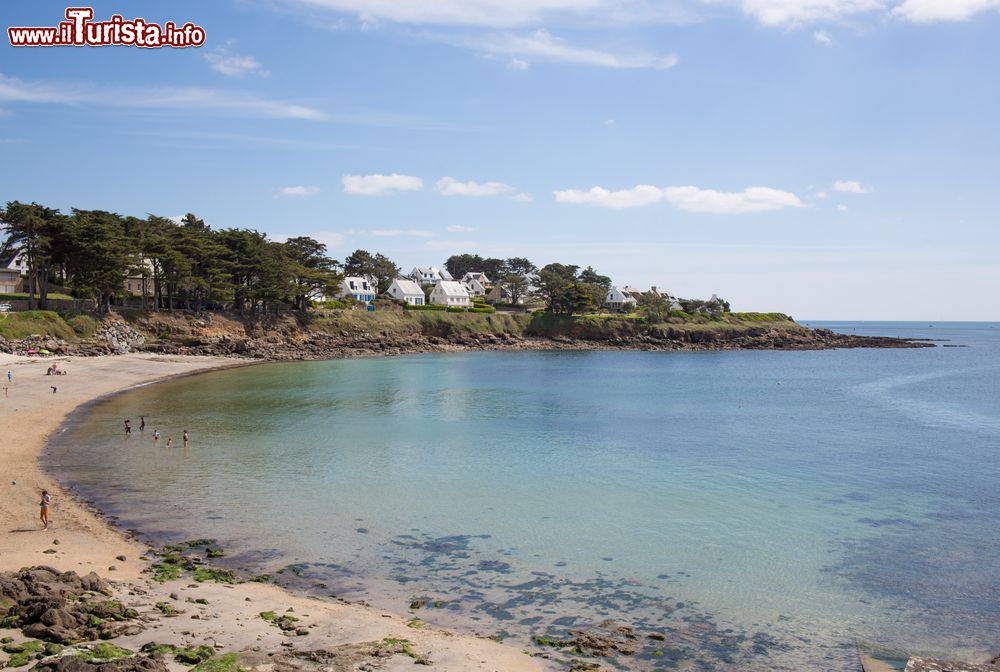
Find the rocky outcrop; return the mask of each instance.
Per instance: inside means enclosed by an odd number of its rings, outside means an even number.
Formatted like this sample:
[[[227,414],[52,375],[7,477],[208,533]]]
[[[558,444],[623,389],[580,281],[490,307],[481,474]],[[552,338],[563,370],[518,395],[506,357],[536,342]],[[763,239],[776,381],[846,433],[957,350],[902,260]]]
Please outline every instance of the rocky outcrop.
[[[811,350],[839,348],[904,348],[933,346],[925,341],[839,334],[826,329],[809,329],[792,322],[756,324],[725,322],[647,324],[639,320],[615,320],[604,322],[560,316],[505,316],[459,315],[411,317],[387,316],[312,319],[304,316],[269,316],[265,318],[240,318],[236,315],[175,313],[145,315],[133,325],[116,318],[105,321],[95,336],[77,343],[37,338],[0,342],[0,350],[22,353],[43,348],[57,354],[95,356],[140,351],[174,355],[217,355],[272,360],[306,360],[462,350]]]
[[[168,667],[164,661],[156,658],[136,657],[129,657],[103,663],[89,662],[78,656],[65,656],[39,662],[32,670],[39,672],[168,672]]]
[[[48,566],[38,566],[15,572],[0,573],[0,622],[6,627],[20,627],[26,637],[62,644],[98,639],[108,639],[124,634],[134,634],[142,631],[142,626],[134,620],[139,616],[135,610],[126,608],[118,601],[109,599],[111,594],[110,586],[93,572],[81,577],[73,571],[61,572]]]
[[[125,354],[141,347],[145,342],[145,336],[126,322],[110,321],[105,323],[103,328],[97,333],[97,340],[103,339],[106,343],[112,354]]]
[[[991,663],[981,664],[959,662],[917,657],[911,657],[905,668],[905,672],[1000,672],[1000,660],[994,659]]]

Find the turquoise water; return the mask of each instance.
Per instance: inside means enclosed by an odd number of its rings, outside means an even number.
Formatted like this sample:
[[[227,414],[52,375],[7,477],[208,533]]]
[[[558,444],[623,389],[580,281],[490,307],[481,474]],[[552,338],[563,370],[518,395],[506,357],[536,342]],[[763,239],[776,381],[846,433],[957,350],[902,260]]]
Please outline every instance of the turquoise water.
[[[264,365],[208,374],[130,391],[82,411],[50,447],[45,461],[82,497],[155,542],[214,536],[226,547],[229,563],[255,573],[295,566],[279,576],[298,587],[404,611],[414,597],[429,600],[421,619],[481,633],[524,638],[608,621],[666,635],[666,642],[650,640],[622,664],[631,669],[777,669],[854,670],[856,642],[922,652],[983,656],[1000,646],[1000,489],[1000,324],[900,324],[823,324],[842,331],[948,339],[931,349],[704,353],[572,352],[473,353]],[[147,436],[121,437],[122,418],[146,415]],[[167,435],[178,445],[184,428],[191,432],[190,448],[164,448]],[[151,441],[151,429],[162,431],[160,446]]]

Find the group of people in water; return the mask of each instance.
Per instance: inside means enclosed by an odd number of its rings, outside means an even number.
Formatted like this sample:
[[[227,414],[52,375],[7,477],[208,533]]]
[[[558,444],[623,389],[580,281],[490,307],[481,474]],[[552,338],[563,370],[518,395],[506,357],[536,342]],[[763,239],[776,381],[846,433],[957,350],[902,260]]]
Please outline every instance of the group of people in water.
[[[132,432],[131,419],[127,418],[124,421],[124,432],[126,437],[131,436]],[[189,441],[189,435],[188,430],[184,429],[182,435],[182,439],[183,447],[188,447]],[[154,430],[152,434],[154,444],[158,445],[160,438],[160,434],[159,430]],[[146,424],[144,416],[140,416],[139,431],[144,433]],[[167,448],[173,447],[173,436],[168,436],[166,443]]]

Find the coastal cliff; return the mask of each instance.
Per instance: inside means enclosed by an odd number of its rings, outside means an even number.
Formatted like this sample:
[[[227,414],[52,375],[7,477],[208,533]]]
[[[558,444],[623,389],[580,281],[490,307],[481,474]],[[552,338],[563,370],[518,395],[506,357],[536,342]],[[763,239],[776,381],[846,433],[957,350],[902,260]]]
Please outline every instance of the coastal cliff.
[[[669,318],[659,324],[624,316],[569,316],[538,313],[459,314],[399,311],[368,312],[356,311],[331,311],[302,315],[295,313],[249,317],[220,313],[140,313],[117,315],[98,321],[86,315],[65,320],[53,313],[18,314],[21,325],[9,324],[0,333],[0,351],[17,354],[42,349],[58,354],[99,355],[138,351],[172,354],[238,356],[258,359],[293,360],[465,350],[529,350],[552,349],[581,350],[809,350],[843,348],[905,348],[933,346],[925,341],[839,334],[829,330],[806,328],[779,314],[729,314],[719,317]]]

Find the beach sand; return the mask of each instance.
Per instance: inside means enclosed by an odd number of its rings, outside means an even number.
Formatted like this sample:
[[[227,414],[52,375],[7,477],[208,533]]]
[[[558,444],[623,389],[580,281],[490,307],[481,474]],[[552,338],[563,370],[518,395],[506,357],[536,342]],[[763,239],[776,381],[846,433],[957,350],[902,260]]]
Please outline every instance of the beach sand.
[[[435,670],[544,670],[542,662],[525,654],[519,647],[427,627],[415,629],[406,624],[413,616],[395,615],[362,605],[342,603],[294,594],[273,585],[254,583],[228,585],[180,580],[157,584],[142,572],[151,562],[140,559],[149,549],[125,536],[65,492],[40,469],[37,459],[48,437],[75,408],[91,400],[127,388],[179,375],[249,363],[229,358],[137,354],[94,358],[64,357],[40,359],[0,354],[0,375],[7,394],[0,393],[0,530],[0,571],[15,571],[24,566],[45,565],[82,574],[92,571],[115,583],[116,597],[150,620],[144,633],[115,639],[116,644],[135,650],[150,640],[188,646],[207,644],[221,651],[239,651],[257,647],[264,651],[309,650],[393,638],[410,640],[414,652],[430,660]],[[290,637],[257,616],[262,611],[286,612],[290,609],[301,620],[298,624],[309,633]],[[43,488],[53,495],[49,530],[42,532],[38,505]],[[411,669],[413,660],[397,654],[379,669]],[[164,617],[154,604],[166,601],[185,613],[171,618]],[[66,376],[44,375],[55,360]],[[0,635],[19,636],[19,632],[0,629]],[[132,419],[134,433],[138,430],[138,418]],[[7,371],[12,371],[13,382],[7,383]],[[175,670],[187,669],[176,663],[170,664]],[[193,603],[195,599],[207,600],[207,604]]]

